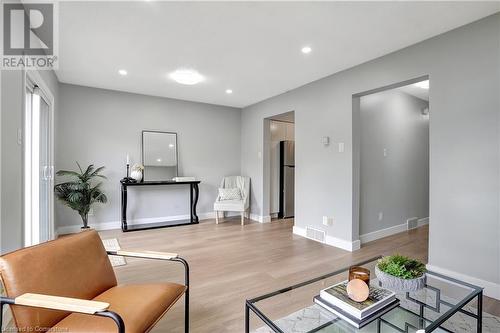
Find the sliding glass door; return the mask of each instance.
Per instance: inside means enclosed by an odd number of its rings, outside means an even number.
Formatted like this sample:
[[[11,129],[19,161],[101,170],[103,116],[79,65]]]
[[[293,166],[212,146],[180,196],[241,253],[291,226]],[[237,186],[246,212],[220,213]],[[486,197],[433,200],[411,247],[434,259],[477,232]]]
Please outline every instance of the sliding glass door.
[[[26,83],[26,101],[24,151],[24,214],[25,246],[33,245],[50,240],[54,236],[53,223],[53,154],[52,103],[49,92],[42,90],[34,81],[27,78]]]

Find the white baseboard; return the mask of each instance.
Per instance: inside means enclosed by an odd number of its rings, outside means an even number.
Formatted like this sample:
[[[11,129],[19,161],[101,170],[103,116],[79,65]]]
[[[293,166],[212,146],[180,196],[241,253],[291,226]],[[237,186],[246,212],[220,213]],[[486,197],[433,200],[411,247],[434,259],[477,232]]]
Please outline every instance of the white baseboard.
[[[330,245],[336,247],[352,252],[360,249],[361,242],[359,240],[353,241],[349,241],[331,236],[327,235],[325,244]]]
[[[361,244],[369,242],[403,232],[408,230],[408,226],[407,223],[402,223],[402,224],[383,229],[368,233],[359,236]],[[429,217],[418,219],[417,224],[417,228],[425,225],[429,224]]]
[[[269,215],[264,216],[251,213],[250,215],[250,219],[254,221],[256,221],[260,223],[267,223],[271,222],[271,216]]]
[[[480,287],[484,288],[483,292],[486,296],[500,300],[500,284],[488,281],[473,277],[460,273],[436,266],[428,264],[426,266],[428,270],[466,282]]]
[[[292,229],[293,234],[303,237],[306,237],[306,230],[305,228],[301,228],[294,225]]]
[[[189,219],[191,215],[187,215],[167,216],[163,217],[147,218],[136,219],[127,221],[127,225],[154,223],[170,221],[183,220]],[[89,226],[99,231],[106,230],[121,229],[121,221],[102,222],[98,223],[90,221]],[[68,226],[61,226],[57,228],[56,234],[58,235],[76,233],[81,230],[81,225],[72,225]],[[198,214],[199,220],[215,219],[215,212],[207,212]],[[233,216],[233,214],[228,214],[229,216]]]
[[[326,235],[326,238],[324,244],[325,244],[346,250],[351,252],[360,249],[360,242],[359,240],[353,241],[349,241],[328,235]],[[306,236],[306,229],[297,226],[293,226],[293,234],[310,239],[314,241],[318,241],[317,240],[307,237]]]
[[[405,223],[391,227],[379,230],[364,234],[359,237],[362,244],[365,243],[389,236],[402,232],[407,231],[407,225],[408,224]]]
[[[426,218],[422,218],[417,221],[417,227],[422,227],[420,226],[428,225],[429,223],[429,217],[424,217]]]

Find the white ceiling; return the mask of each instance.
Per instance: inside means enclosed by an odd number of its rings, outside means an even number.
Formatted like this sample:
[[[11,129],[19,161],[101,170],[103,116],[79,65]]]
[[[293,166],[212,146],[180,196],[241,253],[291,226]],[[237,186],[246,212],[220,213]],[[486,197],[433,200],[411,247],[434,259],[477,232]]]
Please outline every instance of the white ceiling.
[[[290,111],[285,113],[279,114],[269,118],[269,119],[279,121],[293,123],[295,122],[295,118],[294,116],[295,112],[294,111]]]
[[[137,1],[133,2],[60,2],[59,33],[60,37],[59,68],[57,75],[60,82],[239,107],[246,106],[418,42],[499,11],[500,2],[252,2],[178,2]],[[176,68],[196,68],[207,80],[195,86],[184,86],[172,81],[167,75]],[[299,51],[305,45],[310,45],[313,51],[306,56]],[[120,69],[126,69],[129,75],[122,77],[116,72]],[[227,88],[234,90],[230,96],[225,93]]]
[[[396,89],[426,101],[429,101],[429,89],[425,89],[417,86],[415,84],[411,84],[409,85],[403,86]]]

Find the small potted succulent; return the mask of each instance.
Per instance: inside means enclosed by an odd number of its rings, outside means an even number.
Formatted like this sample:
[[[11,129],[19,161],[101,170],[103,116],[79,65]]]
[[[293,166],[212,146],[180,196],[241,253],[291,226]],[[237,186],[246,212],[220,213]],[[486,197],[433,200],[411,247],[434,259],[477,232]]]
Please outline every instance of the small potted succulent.
[[[398,254],[384,257],[378,261],[375,270],[376,275],[383,287],[398,292],[404,292],[417,291],[425,287],[426,279],[426,269],[424,263]]]

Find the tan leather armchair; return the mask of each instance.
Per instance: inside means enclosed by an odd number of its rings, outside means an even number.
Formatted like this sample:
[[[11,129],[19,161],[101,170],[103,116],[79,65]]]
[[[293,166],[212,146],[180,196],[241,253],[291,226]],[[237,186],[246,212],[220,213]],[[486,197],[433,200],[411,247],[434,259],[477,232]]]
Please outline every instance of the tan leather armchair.
[[[186,261],[176,254],[150,251],[106,251],[96,231],[86,231],[80,233],[6,254],[0,257],[0,276],[5,287],[6,297],[0,298],[0,328],[2,324],[3,305],[10,304],[14,322],[20,332],[44,332],[50,330],[57,332],[142,333],[150,331],[154,326],[181,297],[185,294],[185,332],[189,332],[189,267]],[[115,255],[180,262],[185,266],[185,284],[167,283],[118,285],[114,272],[107,255]]]

